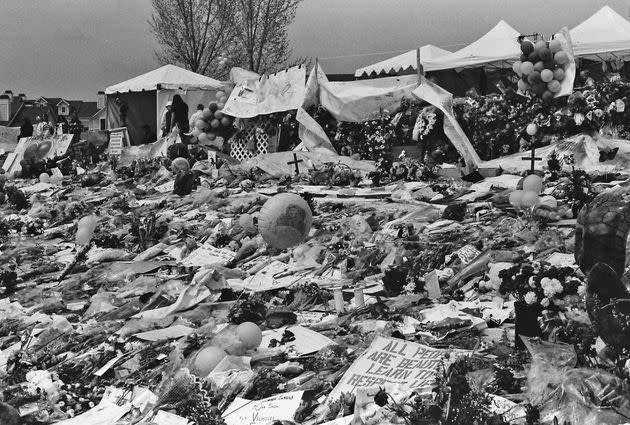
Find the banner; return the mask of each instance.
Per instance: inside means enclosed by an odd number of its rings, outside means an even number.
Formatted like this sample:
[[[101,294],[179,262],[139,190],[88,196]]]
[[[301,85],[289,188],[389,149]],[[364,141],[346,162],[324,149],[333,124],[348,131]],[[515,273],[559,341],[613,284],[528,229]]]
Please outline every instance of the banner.
[[[7,159],[3,165],[3,169],[8,173],[13,173],[16,171],[21,171],[21,166],[20,162],[24,159],[24,153],[29,146],[36,146],[36,157],[40,159],[51,159],[56,157],[65,155],[73,139],[74,135],[70,134],[61,134],[44,137],[40,136],[24,138],[20,139],[13,153]]]
[[[245,81],[237,85],[232,91],[228,100],[223,108],[222,112],[228,115],[241,118],[251,118],[256,116],[297,109],[302,105],[305,92],[306,69],[302,66],[298,66],[270,75],[264,75],[258,79]]]
[[[17,146],[18,140],[17,140],[20,133],[20,127],[12,127],[0,126],[0,150],[7,152],[13,152]]]
[[[462,356],[468,353],[463,350],[442,350],[403,340],[378,336],[368,348],[349,368],[336,386],[328,396],[327,403],[331,403],[337,400],[344,393],[354,393],[357,388],[381,387],[388,391],[410,392],[431,390],[435,383],[436,371],[447,355],[454,357],[458,351]]]
[[[564,68],[565,76],[561,83],[561,90],[555,94],[555,98],[563,96],[567,96],[572,94],[576,75],[576,65],[572,42],[570,33],[567,27],[563,27],[559,33],[554,36],[562,43],[562,50],[568,54],[569,58],[569,63]]]
[[[440,109],[444,114],[444,132],[453,145],[464,159],[468,168],[474,168],[479,166],[482,162],[480,158],[461,127],[455,117],[453,109],[453,98],[452,94],[422,76],[421,83],[413,92],[416,97],[427,102]]]

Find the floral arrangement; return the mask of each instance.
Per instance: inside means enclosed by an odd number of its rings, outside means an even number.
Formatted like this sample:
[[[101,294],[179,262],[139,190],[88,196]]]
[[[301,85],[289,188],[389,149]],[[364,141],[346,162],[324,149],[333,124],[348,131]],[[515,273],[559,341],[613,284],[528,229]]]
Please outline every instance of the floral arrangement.
[[[431,106],[432,107],[425,107],[418,116],[413,130],[413,140],[423,140],[426,136],[430,134],[434,128],[437,121],[437,113],[435,107]]]

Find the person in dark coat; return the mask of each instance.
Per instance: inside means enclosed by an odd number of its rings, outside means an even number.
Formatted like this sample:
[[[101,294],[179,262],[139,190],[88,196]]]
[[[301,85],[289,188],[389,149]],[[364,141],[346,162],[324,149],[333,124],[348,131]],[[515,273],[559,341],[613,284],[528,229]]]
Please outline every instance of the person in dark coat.
[[[20,128],[20,133],[18,137],[18,142],[20,138],[28,137],[32,137],[33,135],[33,126],[29,118],[27,117],[25,118],[24,118],[23,122]]]
[[[173,96],[171,112],[172,110],[171,125],[171,129],[176,123],[178,126],[180,136],[183,143],[187,138],[186,133],[189,133],[190,129],[189,123],[188,106],[183,100],[180,95]]]

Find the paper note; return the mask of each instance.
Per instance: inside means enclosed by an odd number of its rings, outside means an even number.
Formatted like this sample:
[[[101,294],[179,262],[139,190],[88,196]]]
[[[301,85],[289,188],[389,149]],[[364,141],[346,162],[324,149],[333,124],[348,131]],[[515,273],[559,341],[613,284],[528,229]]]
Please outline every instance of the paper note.
[[[263,339],[258,350],[260,352],[279,350],[286,351],[288,355],[299,356],[316,352],[335,343],[329,338],[312,330],[299,326],[291,326],[263,332]],[[293,335],[295,339],[273,348],[269,348],[272,338],[280,342],[286,330],[290,331]]]
[[[124,356],[123,354],[119,354],[114,358],[112,359],[108,362],[102,367],[93,374],[99,377],[106,373],[114,364]]]
[[[188,425],[189,421],[186,419],[174,414],[166,412],[161,409],[151,421],[157,425]]]
[[[130,410],[131,406],[129,403],[123,406],[118,406],[115,404],[108,402],[103,402],[84,413],[73,418],[55,423],[58,425],[110,425],[115,423],[125,415]]]
[[[194,266],[198,267],[207,266],[218,263],[225,264],[234,259],[235,253],[228,249],[222,249],[211,246],[204,246],[196,249],[189,254],[181,263],[188,266]]]
[[[137,338],[148,341],[159,341],[171,339],[175,339],[187,336],[192,333],[195,329],[182,325],[176,325],[167,328],[144,332],[138,333],[134,335]]]
[[[576,263],[574,254],[557,253],[557,252],[550,255],[545,261],[550,264],[554,266],[561,267],[576,267]]]
[[[289,267],[285,263],[278,261],[274,261],[254,275],[245,279],[244,284],[245,289],[255,292],[260,292],[274,290],[291,286],[303,278],[303,274],[297,273],[282,277],[280,277],[282,273],[285,273]]]
[[[425,275],[425,290],[427,291],[429,299],[437,299],[441,297],[441,291],[439,283],[439,279],[436,271],[434,269],[433,271]]]
[[[222,416],[227,425],[266,425],[277,420],[283,420],[292,421],[297,410],[301,402],[303,391],[297,391],[277,395],[262,400],[252,401],[237,397]]]

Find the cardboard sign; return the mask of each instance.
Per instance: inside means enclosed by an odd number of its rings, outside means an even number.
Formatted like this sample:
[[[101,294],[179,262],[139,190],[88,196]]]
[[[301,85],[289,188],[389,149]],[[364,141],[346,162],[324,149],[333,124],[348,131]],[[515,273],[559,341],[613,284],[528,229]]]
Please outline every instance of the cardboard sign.
[[[44,136],[21,138],[15,149],[14,154],[9,156],[3,165],[3,169],[8,173],[13,173],[16,171],[21,171],[21,166],[20,162],[24,159],[24,153],[28,147],[34,145],[38,147],[36,157],[43,159],[49,159],[64,155],[67,151],[74,137],[72,134],[61,134],[57,135]]]
[[[111,130],[109,144],[109,155],[121,155],[124,147],[131,145],[129,141],[130,140],[128,132],[126,127],[119,127]]]
[[[261,292],[279,289],[289,287],[302,279],[303,274],[298,273],[282,277],[282,273],[286,272],[288,268],[287,264],[279,261],[274,261],[254,275],[246,278],[243,285],[245,289],[255,292]]]
[[[252,401],[237,397],[222,416],[227,425],[266,425],[277,420],[283,420],[292,421],[297,410],[301,402],[303,391],[297,391],[277,395],[262,400]]]
[[[435,381],[435,375],[438,367],[448,353],[453,356],[453,350],[442,350],[411,342],[398,339],[381,337],[375,339],[367,350],[353,363],[327,398],[327,404],[338,400],[342,393],[355,393],[357,388],[382,387],[387,391],[395,388],[400,391],[430,391]],[[468,353],[462,350],[458,351],[463,355]]]

